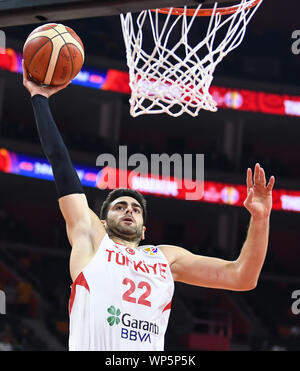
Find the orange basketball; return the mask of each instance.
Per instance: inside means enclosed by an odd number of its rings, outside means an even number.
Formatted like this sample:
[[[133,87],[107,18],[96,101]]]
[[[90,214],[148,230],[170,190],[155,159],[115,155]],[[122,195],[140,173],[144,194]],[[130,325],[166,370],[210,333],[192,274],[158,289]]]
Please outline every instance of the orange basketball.
[[[84,47],[82,42],[78,35],[70,28],[61,24],[51,23],[38,27],[31,32],[26,41],[23,48],[23,57],[26,68],[32,78],[41,83],[54,86],[62,85],[73,79],[81,70],[84,60]]]

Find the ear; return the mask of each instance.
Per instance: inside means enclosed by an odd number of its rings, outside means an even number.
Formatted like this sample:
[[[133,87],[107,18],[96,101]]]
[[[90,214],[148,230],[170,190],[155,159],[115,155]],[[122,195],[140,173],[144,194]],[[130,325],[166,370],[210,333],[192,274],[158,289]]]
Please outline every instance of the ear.
[[[145,234],[146,228],[144,225],[142,231],[142,235],[141,239],[144,240],[145,238]]]

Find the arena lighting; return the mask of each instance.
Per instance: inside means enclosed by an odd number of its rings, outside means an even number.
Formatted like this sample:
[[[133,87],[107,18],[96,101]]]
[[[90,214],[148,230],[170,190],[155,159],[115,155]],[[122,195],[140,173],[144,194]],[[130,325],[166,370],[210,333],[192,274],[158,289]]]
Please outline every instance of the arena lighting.
[[[210,91],[219,108],[268,114],[292,116],[300,117],[300,96],[293,96],[267,93],[258,91],[215,86],[211,86]],[[83,68],[72,82],[73,84],[103,90],[112,91],[125,94],[130,94],[129,79],[129,74],[124,71],[110,69],[106,70],[96,70],[87,68]],[[6,49],[6,54],[0,54],[0,68],[6,70],[18,73],[22,73],[22,54],[11,49]]]
[[[160,197],[166,197],[186,200],[185,195],[191,188],[187,189],[183,182],[183,187],[179,188],[177,178],[163,179],[158,177],[154,178],[147,174],[143,175],[139,174],[135,174],[129,170],[123,170],[107,167],[103,168],[99,167],[91,167],[83,165],[75,165],[76,170],[81,181],[84,186],[103,189],[106,185],[108,189],[112,189],[107,181],[109,177],[119,179],[121,177],[126,179],[129,188],[138,190],[142,193]],[[40,179],[54,181],[52,169],[49,163],[44,159],[25,155],[9,151],[0,147],[0,172]],[[245,185],[233,184],[209,181],[204,181],[204,193],[202,198],[196,201],[189,202],[201,202],[224,205],[242,207],[246,196],[247,190]],[[295,190],[275,189],[273,192],[273,209],[281,211],[300,212],[300,190]]]

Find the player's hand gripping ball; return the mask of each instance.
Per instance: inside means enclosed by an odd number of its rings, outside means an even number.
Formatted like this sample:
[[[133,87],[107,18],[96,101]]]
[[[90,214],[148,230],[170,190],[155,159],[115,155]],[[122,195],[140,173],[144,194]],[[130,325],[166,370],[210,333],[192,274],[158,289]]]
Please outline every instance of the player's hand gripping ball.
[[[31,78],[40,83],[46,85],[56,86],[63,85],[72,80],[81,70],[84,60],[84,46],[79,36],[69,27],[59,24],[52,23],[38,27],[31,32],[26,41],[23,48],[23,57],[26,68]]]

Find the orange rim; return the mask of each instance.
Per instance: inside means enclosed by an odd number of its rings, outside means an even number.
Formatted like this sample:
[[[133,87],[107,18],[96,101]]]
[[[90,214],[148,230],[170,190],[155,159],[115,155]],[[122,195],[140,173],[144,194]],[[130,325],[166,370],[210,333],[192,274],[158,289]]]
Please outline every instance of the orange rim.
[[[210,16],[215,13],[213,8],[207,9],[199,9],[197,12],[197,9],[187,8],[186,11],[186,15],[189,16],[205,17]],[[219,8],[216,9],[215,14],[225,15],[229,15],[234,13],[239,9],[240,5],[236,5],[232,6]],[[262,0],[254,0],[249,2],[249,3],[246,7],[245,5],[245,10],[247,10],[254,7],[259,4]],[[185,9],[183,8],[173,8],[171,14],[176,15],[181,15],[185,14]],[[160,9],[152,9],[153,12],[157,11],[156,10],[160,13],[165,14],[169,14],[171,8],[162,8]]]

